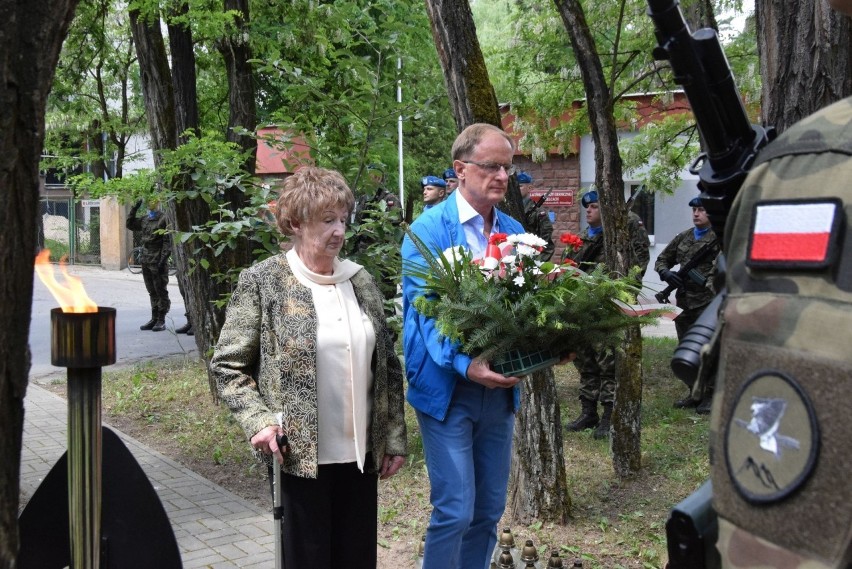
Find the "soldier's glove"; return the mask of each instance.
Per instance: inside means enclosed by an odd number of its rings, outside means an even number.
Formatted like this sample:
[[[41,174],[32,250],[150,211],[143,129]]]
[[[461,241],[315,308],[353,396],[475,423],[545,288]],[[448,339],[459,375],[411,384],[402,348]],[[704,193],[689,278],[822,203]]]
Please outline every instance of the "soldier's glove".
[[[162,272],[167,270],[168,262],[168,257],[162,257],[158,263],[158,270]]]
[[[660,276],[663,281],[675,288],[679,288],[683,286],[683,282],[681,278],[677,274],[670,271],[670,270],[665,269],[660,272]]]

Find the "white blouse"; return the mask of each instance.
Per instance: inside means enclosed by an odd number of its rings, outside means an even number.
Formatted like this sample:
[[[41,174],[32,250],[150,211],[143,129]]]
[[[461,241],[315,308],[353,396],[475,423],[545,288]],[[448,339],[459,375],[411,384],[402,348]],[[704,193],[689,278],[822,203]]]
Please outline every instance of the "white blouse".
[[[286,256],[296,278],[311,291],[317,315],[317,390],[318,412],[318,463],[323,464],[355,462],[363,473],[368,444],[368,430],[372,408],[371,392],[373,381],[371,363],[377,336],[369,319],[359,306],[350,279],[362,267],[352,261],[335,259],[332,275],[323,275],[313,272],[305,266],[294,250],[289,250]]]

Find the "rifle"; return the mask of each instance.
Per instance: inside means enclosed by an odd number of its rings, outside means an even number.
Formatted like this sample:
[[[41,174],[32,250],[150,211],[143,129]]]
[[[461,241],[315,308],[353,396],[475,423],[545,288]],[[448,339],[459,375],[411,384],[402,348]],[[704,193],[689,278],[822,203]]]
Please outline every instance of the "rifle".
[[[712,252],[718,251],[718,239],[713,240],[703,245],[695,255],[685,263],[681,267],[675,274],[679,277],[682,283],[685,283],[685,279],[689,278],[698,284],[703,285],[707,278],[694,269],[703,261],[706,256]],[[667,303],[671,292],[680,287],[669,284],[664,290],[655,294],[655,297],[659,303]]]
[[[724,227],[733,202],[759,151],[775,137],[775,129],[750,124],[726,58],[715,31],[707,28],[691,33],[676,0],[648,0],[648,13],[654,24],[658,46],[652,51],[656,61],[669,60],[676,84],[682,85],[695,117],[704,150],[689,168],[690,173],[698,176],[701,200],[720,244],[724,247]],[[719,566],[717,557],[708,563],[709,555],[715,551],[711,540],[686,539],[675,530],[678,523],[667,524],[667,539],[669,551],[678,551],[676,556],[670,555],[669,569],[715,568]],[[712,336],[717,325],[719,306],[724,294],[723,290],[699,319],[704,325],[690,329],[680,343],[675,353],[680,370],[697,371],[702,348]],[[712,511],[710,491],[695,497],[701,505],[693,511]],[[685,511],[688,523],[697,526],[697,515]],[[677,519],[674,511],[671,519]]]
[[[654,22],[658,46],[652,51],[655,60],[669,60],[676,84],[682,85],[694,115],[705,149],[689,168],[690,173],[698,176],[701,200],[720,243],[724,244],[724,227],[731,205],[759,151],[776,136],[774,128],[765,128],[750,123],[727,60],[715,30],[703,28],[691,33],[678,5],[678,0],[648,0],[648,14]]]
[[[547,198],[553,190],[553,186],[535,202],[531,212],[535,212],[537,210],[543,205]]]
[[[644,191],[645,187],[646,186],[642,185],[635,191],[625,203],[625,210],[629,213],[631,209],[633,204],[640,194]]]

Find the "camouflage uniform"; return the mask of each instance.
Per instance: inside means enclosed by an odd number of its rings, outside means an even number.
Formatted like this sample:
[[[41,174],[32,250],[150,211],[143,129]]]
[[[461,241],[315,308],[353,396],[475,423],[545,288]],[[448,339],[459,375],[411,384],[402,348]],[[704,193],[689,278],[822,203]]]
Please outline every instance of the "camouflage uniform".
[[[555,249],[555,245],[553,239],[553,227],[548,212],[540,208],[536,208],[535,201],[525,196],[523,199],[525,214],[525,221],[524,226],[526,230],[544,239],[547,243],[541,255],[541,260],[549,260],[552,256]]]
[[[683,286],[677,289],[675,298],[678,306],[684,311],[674,320],[678,338],[680,340],[716,295],[713,290],[704,283],[700,284],[685,276]],[[682,266],[695,256],[705,245],[716,240],[716,236],[712,229],[708,230],[700,239],[696,240],[694,236],[694,229],[690,228],[678,234],[665,248],[658,257],[654,268],[656,272],[661,273],[665,270],[670,270],[677,265]],[[718,244],[710,253],[704,256],[702,260],[695,268],[708,282],[712,282],[714,267],[714,262],[719,250]]]
[[[634,261],[634,265],[639,266],[641,270],[639,275],[639,279],[643,278],[650,260],[650,241],[646,230],[644,224],[638,214],[632,211],[628,213],[628,232],[630,236],[630,245]]]
[[[594,349],[587,349],[578,354],[574,362],[580,374],[580,388],[579,397],[585,413],[594,407],[593,417],[597,418],[596,403],[600,402],[604,407],[605,415],[610,412],[615,398],[616,379],[615,374],[615,355],[613,346],[600,346]],[[591,271],[600,263],[605,263],[603,231],[590,238],[588,227],[580,234],[584,244],[571,257],[582,270]],[[633,255],[632,266],[640,266],[640,274],[644,274],[649,261],[649,239],[641,223],[634,220],[628,223],[630,234],[630,249]],[[594,435],[598,438],[606,434],[596,431]],[[569,423],[569,430],[581,430],[571,428]]]
[[[171,252],[171,237],[167,234],[161,232],[168,228],[164,213],[160,211],[155,211],[142,217],[137,217],[137,212],[141,205],[139,201],[130,211],[126,221],[126,226],[130,231],[140,231],[140,241],[143,251],[140,261],[142,268],[143,279],[149,296],[152,313],[152,321],[143,325],[142,329],[152,329],[156,331],[165,330],[165,316],[170,308],[170,300],[167,288],[169,276],[167,263]]]
[[[846,568],[852,561],[852,485],[848,482],[852,465],[852,422],[848,417],[852,355],[848,333],[852,326],[852,233],[848,227],[852,206],[852,98],[838,102],[796,124],[763,150],[736,199],[726,226],[727,285],[728,293],[721,310],[718,331],[719,361],[711,423],[710,453],[714,508],[720,519],[718,547],[724,567],[737,569]],[[767,236],[785,244],[775,248]],[[800,232],[803,226],[815,233]]]

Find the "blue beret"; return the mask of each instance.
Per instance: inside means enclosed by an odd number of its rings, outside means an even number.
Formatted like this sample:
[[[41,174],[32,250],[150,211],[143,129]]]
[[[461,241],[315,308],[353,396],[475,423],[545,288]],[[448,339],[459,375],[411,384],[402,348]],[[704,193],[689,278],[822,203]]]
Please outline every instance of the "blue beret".
[[[701,201],[700,197],[696,197],[692,199],[691,199],[688,204],[689,207],[703,207],[702,201]]]
[[[444,171],[443,175],[443,179],[446,180],[450,178],[456,178],[458,177],[454,169],[453,168],[449,168]]]
[[[517,174],[517,180],[519,184],[527,184],[532,183],[533,179],[532,179],[531,175],[526,172],[523,171]]]
[[[434,186],[445,188],[447,183],[442,179],[435,176],[430,175],[422,178],[421,182],[421,186],[429,185]]]
[[[599,200],[597,191],[593,190],[586,193],[582,196],[581,201],[583,207],[587,207],[591,203],[597,203]]]

